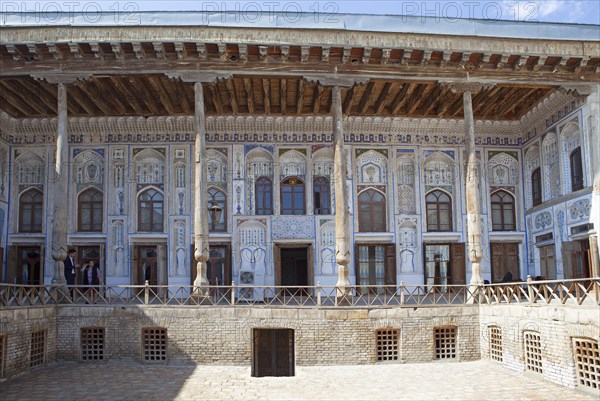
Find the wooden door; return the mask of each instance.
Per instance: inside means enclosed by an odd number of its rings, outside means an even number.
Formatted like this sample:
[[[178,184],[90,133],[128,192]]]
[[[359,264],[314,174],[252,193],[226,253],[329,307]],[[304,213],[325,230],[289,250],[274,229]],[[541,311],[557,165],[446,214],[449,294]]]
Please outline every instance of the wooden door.
[[[76,263],[83,267],[84,264],[90,262],[88,261],[93,261],[95,266],[99,267],[101,272],[102,278],[102,282],[105,282],[105,266],[101,265],[102,260],[100,250],[100,246],[79,246],[77,250],[77,255]],[[76,269],[76,280],[75,282],[78,286],[83,284],[82,269]]]
[[[158,285],[158,263],[157,246],[146,246],[140,245],[138,248],[138,264],[137,285],[144,285],[147,280],[150,286],[154,286]]]
[[[465,243],[456,243],[454,244],[450,244],[450,274],[451,282],[448,284],[459,285],[466,285],[466,266]]]
[[[294,376],[294,367],[295,363],[294,352],[294,330],[290,329],[254,329],[253,334],[254,343],[253,352],[252,377],[277,376]]]
[[[492,282],[495,283],[518,281],[520,277],[520,270],[519,247],[519,243],[491,243],[491,262]]]
[[[562,242],[562,254],[564,278],[569,279],[587,278],[591,277],[591,256],[589,250],[589,242],[586,240],[579,240],[581,241]]]

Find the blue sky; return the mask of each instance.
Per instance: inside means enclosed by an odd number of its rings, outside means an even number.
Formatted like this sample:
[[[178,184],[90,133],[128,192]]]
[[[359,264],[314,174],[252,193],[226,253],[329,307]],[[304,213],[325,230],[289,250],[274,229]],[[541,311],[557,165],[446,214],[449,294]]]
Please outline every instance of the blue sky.
[[[292,12],[297,11],[327,13],[333,15],[337,13],[393,14],[424,16],[425,15],[448,19],[463,18],[472,18],[577,23],[600,24],[600,0],[475,0],[343,0],[331,1],[309,0],[289,0],[225,1],[221,0],[205,1],[143,0],[139,1],[117,0],[94,0],[24,1],[20,0],[10,1],[2,0],[2,11],[26,8],[29,12],[35,9],[46,11],[56,10],[67,11],[72,10],[79,11],[83,9],[108,11],[117,8],[121,11],[146,11],[167,10],[190,11],[226,10],[257,11],[263,12],[276,11]]]

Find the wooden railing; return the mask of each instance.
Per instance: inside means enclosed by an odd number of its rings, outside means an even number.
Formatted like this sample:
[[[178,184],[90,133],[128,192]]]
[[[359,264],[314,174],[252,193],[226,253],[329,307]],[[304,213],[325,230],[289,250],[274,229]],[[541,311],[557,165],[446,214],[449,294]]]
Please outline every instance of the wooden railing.
[[[194,286],[108,285],[101,285],[95,290],[85,286],[73,286],[71,292],[65,287],[0,284],[0,308],[48,305],[84,305],[89,304],[106,305],[235,306],[314,307],[387,307],[477,304],[543,304],[600,305],[600,277],[591,279],[534,281],[530,279],[526,282],[495,284],[472,287],[461,285],[413,285],[381,286],[372,285],[362,286],[351,286],[344,297],[336,286],[297,286],[293,287],[279,286],[241,286],[234,283],[229,286],[209,286],[203,294]]]

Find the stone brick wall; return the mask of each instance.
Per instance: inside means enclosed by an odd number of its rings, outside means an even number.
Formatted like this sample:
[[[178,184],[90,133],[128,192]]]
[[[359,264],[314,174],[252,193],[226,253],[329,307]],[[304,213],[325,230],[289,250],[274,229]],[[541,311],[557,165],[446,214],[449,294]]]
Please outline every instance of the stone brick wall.
[[[3,375],[5,378],[26,372],[32,369],[30,365],[31,339],[33,332],[42,330],[46,330],[46,343],[45,360],[47,364],[56,360],[57,344],[56,337],[57,307],[53,306],[42,306],[40,307],[18,308],[4,309],[0,310],[0,335],[5,336],[4,348],[4,352],[3,371]]]
[[[571,388],[576,386],[576,372],[573,347],[573,338],[578,337],[590,338],[600,342],[600,314],[597,306],[579,306],[514,304],[516,305],[484,305],[480,306],[481,338],[481,358],[490,358],[490,344],[488,336],[488,327],[492,325],[500,327],[502,331],[503,365],[508,368],[520,372],[525,371],[525,362],[524,331],[532,331],[540,334],[542,359],[543,377],[547,380]]]
[[[458,326],[457,351],[457,360],[475,360],[480,358],[478,306],[471,306],[388,309],[333,309],[220,308],[142,307],[99,307],[61,307],[58,316],[58,353],[62,359],[76,360],[80,358],[79,331],[81,327],[92,326],[106,327],[106,358],[141,359],[141,327],[166,327],[168,335],[168,357],[170,361],[187,361],[203,364],[217,363],[250,365],[252,356],[252,329],[257,328],[286,328],[295,330],[295,355],[297,365],[340,364],[364,364],[376,362],[375,331],[382,328],[400,328],[400,362],[431,362],[434,358],[433,331],[434,326]]]

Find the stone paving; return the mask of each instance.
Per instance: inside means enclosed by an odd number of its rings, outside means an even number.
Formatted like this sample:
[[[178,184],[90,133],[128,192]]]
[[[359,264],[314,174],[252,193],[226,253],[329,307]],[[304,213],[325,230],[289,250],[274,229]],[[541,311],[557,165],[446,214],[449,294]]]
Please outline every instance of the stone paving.
[[[456,363],[388,364],[349,366],[296,367],[296,377],[282,377],[252,378],[248,367],[177,365],[152,365],[129,361],[111,361],[99,363],[60,362],[38,369],[0,384],[0,400],[95,400],[267,400],[384,400],[399,399],[442,400],[598,400],[599,395],[570,390],[548,382],[533,374],[522,374],[508,370],[493,362],[483,361]]]

